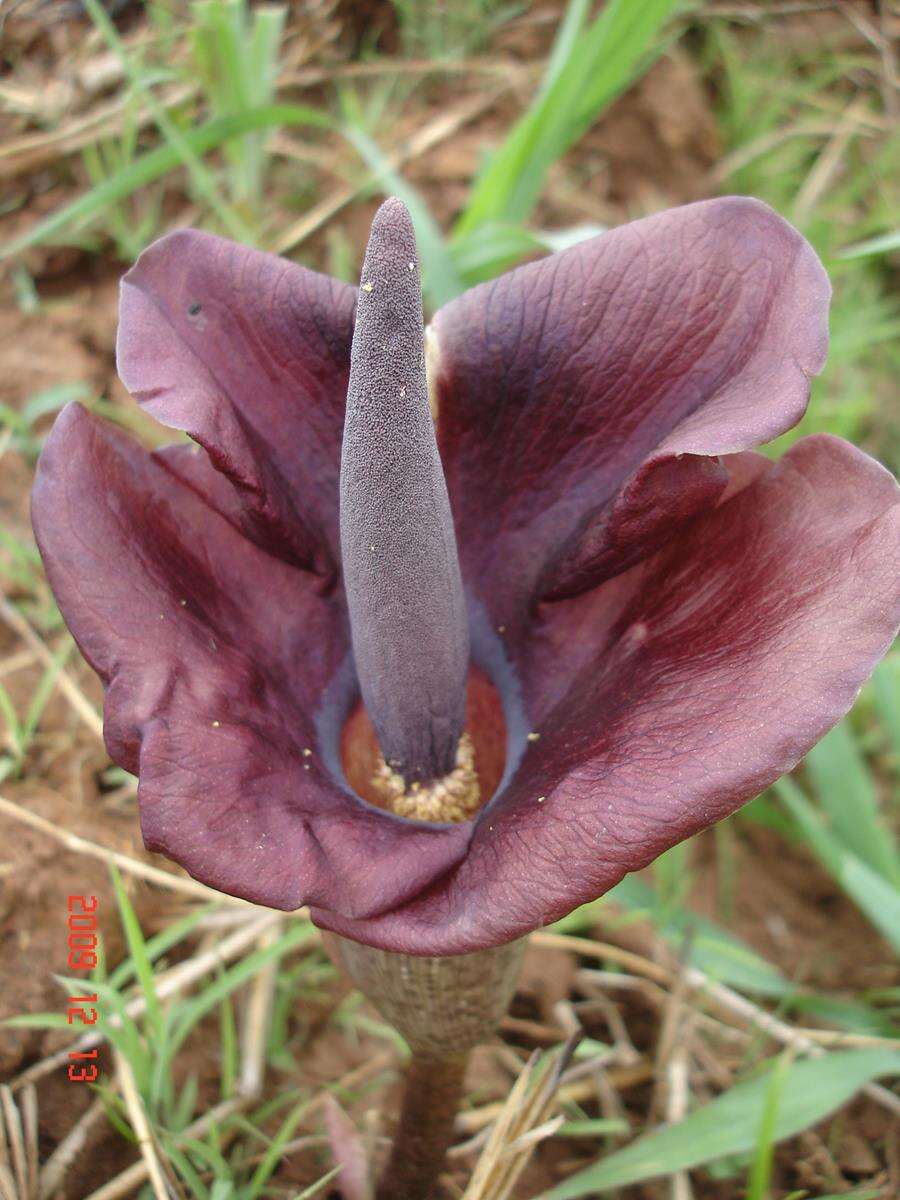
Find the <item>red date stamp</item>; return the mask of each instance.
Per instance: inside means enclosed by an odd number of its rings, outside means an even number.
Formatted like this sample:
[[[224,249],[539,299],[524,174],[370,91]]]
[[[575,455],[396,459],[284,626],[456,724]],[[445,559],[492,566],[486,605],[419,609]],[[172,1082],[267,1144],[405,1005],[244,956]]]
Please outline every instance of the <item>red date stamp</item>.
[[[97,965],[98,927],[97,909],[98,901],[96,896],[70,895],[67,900],[67,944],[68,948],[67,965],[70,971],[90,971]],[[94,1026],[98,1020],[97,993],[69,996],[66,1014],[68,1025]],[[91,1083],[97,1080],[99,1073],[97,1064],[98,1050],[95,1046],[92,1050],[78,1051],[74,1050],[69,1053],[68,1077],[70,1081]]]

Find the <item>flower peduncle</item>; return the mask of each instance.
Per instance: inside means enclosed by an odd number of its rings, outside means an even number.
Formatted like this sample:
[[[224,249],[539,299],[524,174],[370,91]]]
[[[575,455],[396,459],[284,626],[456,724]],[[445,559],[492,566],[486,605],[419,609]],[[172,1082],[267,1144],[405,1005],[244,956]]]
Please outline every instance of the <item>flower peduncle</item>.
[[[364,261],[352,349],[340,473],[340,524],[343,567],[355,659],[362,695],[387,764],[408,783],[439,778],[453,772],[464,721],[469,649],[467,621],[451,511],[428,401],[419,270],[411,218],[403,202],[393,197],[382,205],[374,219]]]

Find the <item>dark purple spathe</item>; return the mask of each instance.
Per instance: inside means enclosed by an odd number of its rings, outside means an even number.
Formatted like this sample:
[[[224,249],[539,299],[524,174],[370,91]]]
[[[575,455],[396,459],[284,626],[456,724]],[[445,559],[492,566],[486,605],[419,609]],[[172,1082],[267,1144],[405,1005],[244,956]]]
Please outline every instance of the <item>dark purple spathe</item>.
[[[337,494],[341,444],[357,289],[297,266],[199,231],[180,230],[153,244],[122,280],[117,361],[120,378],[146,411],[165,425],[187,432],[207,453],[181,445],[163,453],[168,466],[254,542],[275,556],[332,577],[340,561]]]
[[[477,825],[465,859],[434,887],[397,909],[364,924],[317,913],[322,924],[378,945],[411,949],[438,943],[444,952],[502,940],[553,920],[611,888],[626,872],[643,867],[674,843],[722,819],[792,766],[851,706],[865,677],[889,646],[900,618],[900,494],[889,472],[842,440],[819,434],[800,441],[777,464],[747,453],[724,464],[754,480],[730,501],[698,518],[666,549],[577,600],[544,605],[528,636],[512,647],[534,728],[539,732],[509,786]]]
[[[468,835],[462,827],[437,829],[388,817],[360,804],[337,785],[325,754],[335,736],[324,699],[350,653],[343,600],[323,592],[320,579],[260,550],[169,469],[167,452],[150,454],[122,432],[73,403],[61,414],[42,456],[33,501],[33,521],[52,587],[62,602],[83,654],[106,683],[105,739],[112,758],[138,776],[142,833],[149,848],[175,857],[196,877],[260,903],[293,909],[315,894],[322,903],[364,916],[383,911],[417,891],[464,853]],[[396,859],[408,842],[410,863],[398,872]]]
[[[150,247],[125,279],[118,360],[125,384],[156,417],[190,432],[204,449],[151,453],[75,406],[60,416],[41,460],[34,500],[35,526],[51,583],[70,628],[107,685],[106,740],[113,758],[137,773],[146,840],[211,885],[286,909],[308,901],[318,922],[383,947],[434,955],[469,950],[508,940],[597,895],[677,841],[730,813],[796,762],[847,710],[900,622],[900,493],[885,470],[838,438],[804,438],[777,464],[749,451],[797,423],[825,351],[828,283],[804,239],[762,204],[730,198],[677,209],[622,228],[471,291],[435,315],[438,434],[468,599],[480,640],[492,629],[509,669],[495,678],[526,716],[511,728],[513,777],[471,824],[429,828],[372,809],[343,786],[336,755],[340,724],[354,696],[338,534],[340,444],[350,364],[354,291],[293,265],[203,234],[178,233]]]
[[[343,578],[351,622],[353,651],[364,702],[375,726],[383,756],[408,782],[444,776],[453,770],[464,720],[469,651],[467,617],[451,513],[428,401],[420,281],[414,233],[407,208],[392,198],[382,205],[374,220],[364,262],[352,350],[340,473],[340,519]]]
[[[717,502],[729,478],[718,456],[756,447],[795,425],[807,407],[810,377],[822,370],[827,349],[828,278],[811,248],[797,232],[759,201],[734,198],[694,204],[646,218],[476,287],[437,312],[439,435],[467,578],[476,579],[496,607],[516,610],[524,600],[577,594],[669,543],[680,523]]]

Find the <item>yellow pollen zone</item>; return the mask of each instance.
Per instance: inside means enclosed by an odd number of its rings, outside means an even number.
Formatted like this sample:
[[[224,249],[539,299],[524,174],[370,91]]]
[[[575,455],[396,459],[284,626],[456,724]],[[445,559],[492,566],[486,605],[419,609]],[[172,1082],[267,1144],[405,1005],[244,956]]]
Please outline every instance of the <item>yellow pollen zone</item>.
[[[478,809],[480,802],[480,786],[474,763],[474,752],[471,740],[467,734],[463,734],[458,747],[455,767],[447,776],[424,783],[415,782],[409,786],[400,774],[393,769],[381,757],[373,778],[373,786],[388,808],[396,814],[415,820],[445,823],[459,823],[469,820]]]

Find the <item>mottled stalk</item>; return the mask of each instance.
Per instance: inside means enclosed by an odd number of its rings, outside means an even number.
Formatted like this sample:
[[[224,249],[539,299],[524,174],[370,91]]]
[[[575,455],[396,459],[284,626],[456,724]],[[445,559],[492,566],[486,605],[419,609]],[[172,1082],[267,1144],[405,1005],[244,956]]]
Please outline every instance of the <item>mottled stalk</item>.
[[[427,1054],[414,1054],[405,1073],[402,1106],[397,1130],[387,1164],[376,1189],[376,1200],[428,1200],[445,1162],[447,1150],[452,1143],[455,1118],[462,1092],[464,1076],[470,1054],[466,1052],[437,1058]]]
[[[524,940],[472,954],[440,958],[417,957],[383,951],[327,933],[326,943],[330,952],[379,1011],[404,1037],[413,1053],[407,1070],[401,1114],[389,1160],[376,1193],[379,1200],[427,1200],[442,1168],[451,1141],[467,1062],[472,1048],[491,1036],[510,1003],[524,950]]]
[[[388,199],[376,213],[364,261],[353,342],[341,460],[340,519],[344,580],[350,615],[353,649],[362,695],[386,761],[408,783],[439,778],[453,771],[464,719],[469,650],[467,620],[451,511],[428,401],[419,268],[411,219],[401,200]]]

